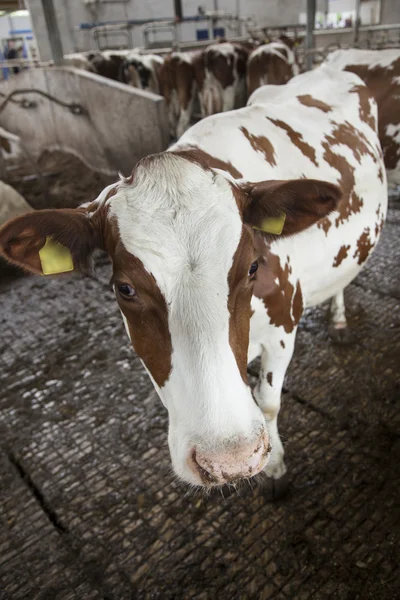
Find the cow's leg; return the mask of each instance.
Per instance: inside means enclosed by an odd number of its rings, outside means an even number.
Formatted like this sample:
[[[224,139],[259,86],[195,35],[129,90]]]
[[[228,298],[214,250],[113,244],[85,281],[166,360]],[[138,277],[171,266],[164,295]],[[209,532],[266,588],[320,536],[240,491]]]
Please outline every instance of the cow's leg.
[[[204,88],[202,94],[202,116],[208,116],[222,112],[223,103],[222,94],[221,88],[217,86],[211,81],[205,82]]]
[[[177,136],[178,138],[189,128],[193,112],[193,107],[196,90],[196,84],[194,76],[194,71],[192,66],[185,63],[182,63],[178,72],[178,96],[180,111],[179,121],[177,127]]]
[[[167,96],[166,94],[165,96],[168,112],[168,117],[170,134],[171,138],[175,138],[177,135],[177,128],[179,117],[179,107],[177,94],[175,90],[171,90],[173,91]]]
[[[351,337],[347,323],[345,312],[344,291],[342,290],[331,299],[329,321],[330,321],[329,328],[329,334],[333,342],[343,344],[351,342]]]
[[[191,116],[188,110],[181,110],[181,111],[177,128],[177,138],[179,139],[188,128],[189,128]]]
[[[235,107],[235,89],[233,85],[229,85],[229,86],[223,89],[222,96],[222,112],[232,111]]]
[[[246,105],[247,93],[246,81],[244,77],[240,78],[239,78],[235,87],[235,105],[234,107],[235,109],[244,107]]]
[[[277,420],[281,404],[281,395],[285,374],[293,354],[296,331],[297,327],[289,334],[282,333],[282,328],[271,327],[262,344],[261,365],[259,380],[254,392],[255,398],[264,415],[269,435],[271,450],[270,458],[264,471],[267,475],[275,479],[282,477],[286,471],[283,446],[279,436]]]
[[[208,115],[206,115],[206,107],[203,91],[199,92],[199,97],[200,109],[201,117],[203,118]]]
[[[185,132],[190,127],[193,114],[194,96],[194,91],[192,97],[190,98],[185,108],[181,107],[179,119],[177,127],[177,134],[178,140]]]

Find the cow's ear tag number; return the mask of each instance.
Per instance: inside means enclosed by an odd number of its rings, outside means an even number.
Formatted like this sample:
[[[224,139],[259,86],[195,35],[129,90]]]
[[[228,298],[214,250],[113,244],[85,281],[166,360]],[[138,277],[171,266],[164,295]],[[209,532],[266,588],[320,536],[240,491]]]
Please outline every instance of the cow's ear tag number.
[[[43,273],[45,275],[49,275],[73,271],[74,268],[72,256],[69,249],[47,236],[45,245],[39,251],[39,256]]]
[[[286,218],[286,216],[283,212],[280,216],[276,217],[271,217],[264,219],[261,223],[260,227],[252,227],[255,229],[268,233],[278,235],[282,233]]]

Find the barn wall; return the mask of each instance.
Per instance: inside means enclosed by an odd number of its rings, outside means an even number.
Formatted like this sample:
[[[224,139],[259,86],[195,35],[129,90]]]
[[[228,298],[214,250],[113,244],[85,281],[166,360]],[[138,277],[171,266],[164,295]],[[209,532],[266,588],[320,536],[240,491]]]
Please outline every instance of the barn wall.
[[[35,159],[45,150],[59,149],[77,155],[89,168],[111,174],[121,171],[124,175],[129,175],[133,167],[142,157],[165,150],[169,142],[168,121],[164,98],[85,71],[62,67],[46,67],[26,70],[7,81],[0,82],[0,93],[5,95],[18,88],[40,90],[65,102],[78,104],[84,109],[80,114],[39,95],[26,93],[24,97],[34,103],[28,110],[17,103],[9,102],[0,115],[0,125],[23,140],[25,147]]]
[[[90,32],[86,30],[77,30],[78,26],[82,23],[89,23],[107,21],[122,21],[128,19],[150,19],[156,17],[172,18],[173,12],[173,0],[129,0],[123,3],[119,1],[95,4],[92,7],[81,0],[71,0],[67,2],[63,0],[53,0],[62,42],[64,53],[87,50],[92,48]],[[50,48],[46,30],[41,0],[28,0],[34,28],[42,60],[47,60],[51,58]],[[139,27],[133,36],[133,45],[142,45],[142,37]],[[113,42],[117,44],[123,42],[124,38],[113,38]]]
[[[400,4],[399,0],[383,0],[382,3],[381,22],[385,24],[396,23],[400,23]]]
[[[130,19],[147,19],[165,17],[165,19],[173,19],[174,13],[173,0],[128,0],[124,2],[118,1],[103,3],[91,7],[80,0],[54,0],[54,5],[57,17],[64,53],[87,50],[93,47],[89,31],[77,30],[77,26],[81,23],[100,21],[114,21]],[[298,13],[305,10],[306,0],[238,0],[218,0],[219,9],[236,14],[239,6],[239,15],[246,17],[252,17],[258,22],[266,25],[293,24],[298,23]],[[42,60],[49,60],[51,55],[42,8],[41,0],[28,0],[29,8],[40,54]],[[183,0],[183,6],[184,16],[192,16],[197,14],[198,5],[204,6],[205,10],[213,10],[215,0]],[[184,23],[181,27],[181,41],[190,41],[196,38],[196,30],[208,28],[205,22],[198,23]],[[143,35],[139,26],[132,31],[132,46],[143,46]],[[114,44],[123,43],[125,38],[112,37]],[[163,35],[168,40],[168,34]]]
[[[79,24],[93,22],[159,18],[174,19],[174,0],[117,0],[90,4],[81,0],[53,0],[60,30],[64,53],[87,50],[94,47],[89,30],[77,30]],[[252,17],[257,24],[274,26],[299,23],[300,14],[306,15],[306,0],[218,0],[218,8],[245,17]],[[50,60],[51,54],[44,19],[41,0],[28,0],[33,26],[42,60]],[[382,23],[400,23],[400,0],[382,0]],[[213,10],[215,0],[183,0],[183,8],[184,16],[196,15],[199,4],[206,10]],[[196,29],[207,29],[207,23],[183,23],[180,32],[182,41],[190,41],[196,39]],[[354,6],[355,0],[329,0],[330,10],[342,9],[346,5],[351,10]],[[140,26],[131,31],[131,46],[143,46],[143,36]],[[111,38],[114,46],[122,45],[126,39],[120,36]],[[325,12],[326,0],[317,0],[317,11]],[[167,32],[157,38],[167,40],[173,37]],[[234,31],[227,29],[227,35],[234,35]]]
[[[5,15],[2,17],[0,17],[0,39],[6,38],[10,36],[10,32],[16,30],[27,30],[31,28],[31,24],[29,16],[19,16]]]

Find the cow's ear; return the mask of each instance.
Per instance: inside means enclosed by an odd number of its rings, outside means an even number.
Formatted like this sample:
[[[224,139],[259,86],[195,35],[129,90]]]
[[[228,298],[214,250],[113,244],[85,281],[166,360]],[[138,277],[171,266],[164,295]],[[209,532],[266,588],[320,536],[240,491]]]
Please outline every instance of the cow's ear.
[[[300,232],[335,210],[342,195],[341,190],[335,185],[324,181],[304,179],[286,181],[278,180],[266,181],[253,184],[246,184],[243,188],[247,196],[247,202],[244,209],[243,216],[244,222],[250,226],[274,237],[278,235],[285,236]]]
[[[95,225],[96,221],[89,218],[85,210],[81,209],[62,209],[60,210],[42,210],[26,214],[6,222],[0,229],[0,254],[10,262],[32,273],[44,275],[54,275],[74,270],[83,271],[88,267],[93,250],[100,245],[99,235]]]

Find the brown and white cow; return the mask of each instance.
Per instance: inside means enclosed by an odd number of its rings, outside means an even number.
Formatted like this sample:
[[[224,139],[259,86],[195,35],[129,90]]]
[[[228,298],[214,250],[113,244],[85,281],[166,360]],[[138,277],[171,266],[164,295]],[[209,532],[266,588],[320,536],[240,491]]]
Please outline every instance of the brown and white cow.
[[[299,69],[293,49],[287,44],[282,41],[278,41],[262,45],[255,49],[250,55],[247,66],[247,88],[250,96],[256,89],[267,84],[281,85],[287,83],[291,78],[299,73]]]
[[[366,50],[350,49],[348,50],[338,50],[330,54],[326,60],[326,64],[333,68],[349,71],[358,74],[373,93],[378,106],[378,130],[383,152],[389,184],[400,185],[400,49],[374,50]],[[364,100],[365,112],[369,112],[368,100]]]
[[[109,79],[117,81],[121,81],[121,74],[123,62],[129,51],[127,50],[114,51],[108,50],[89,53],[88,58],[95,73]]]
[[[246,108],[206,118],[194,126],[168,151],[142,159],[129,177],[107,187],[97,199],[74,210],[44,210],[12,220],[0,229],[0,251],[7,259],[33,273],[41,274],[83,269],[96,246],[105,249],[112,259],[114,289],[128,334],[169,414],[169,444],[173,467],[179,477],[192,484],[211,486],[250,477],[262,470],[277,479],[286,471],[277,424],[283,380],[292,355],[298,323],[305,308],[332,298],[332,325],[340,331],[346,326],[342,289],[357,275],[379,239],[386,212],[387,188],[382,156],[375,126],[376,103],[356,75],[322,67],[292,79],[284,86],[265,86],[254,93]],[[247,362],[260,354],[261,362],[260,379],[253,393],[247,379]]]
[[[165,58],[159,72],[160,90],[166,101],[169,118],[171,137],[179,137],[189,128],[195,109],[197,100],[199,100],[201,115],[206,116],[244,106],[246,101],[246,83],[245,79],[247,59],[250,51],[246,44],[220,42],[208,46],[204,51],[180,52],[173,52]]]
[[[121,70],[121,80],[131,86],[151,92],[156,94],[160,94],[159,75],[160,68],[163,63],[163,58],[155,54],[144,54],[137,50],[133,50],[128,53],[124,59]]]
[[[64,55],[63,60],[63,65],[72,67],[93,72],[97,72],[96,71],[89,57],[89,54],[85,53],[72,53],[70,54]]]
[[[201,62],[197,65],[196,76],[202,117],[239,108],[245,105],[247,96],[246,87],[246,69],[249,50],[244,46],[228,42],[222,42],[209,45],[203,52]]]
[[[196,75],[196,71],[202,68],[202,51],[195,52],[173,52],[169,55],[165,57],[164,61],[160,68],[159,73],[160,92],[164,96],[167,106],[170,130],[172,138],[179,137],[187,130],[190,125],[194,110],[197,92]]]

